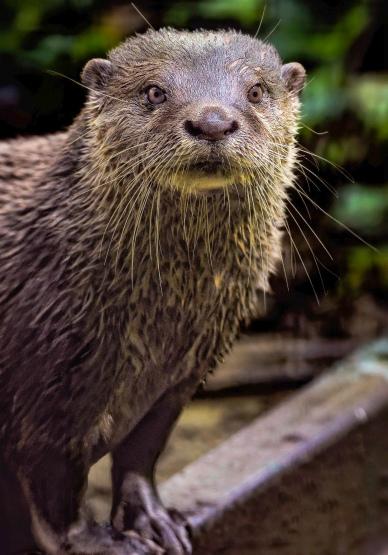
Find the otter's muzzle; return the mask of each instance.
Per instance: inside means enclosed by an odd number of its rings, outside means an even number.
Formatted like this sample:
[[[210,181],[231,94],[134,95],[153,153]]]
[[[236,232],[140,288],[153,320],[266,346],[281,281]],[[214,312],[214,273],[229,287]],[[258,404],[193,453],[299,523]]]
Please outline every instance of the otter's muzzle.
[[[186,120],[184,124],[184,128],[189,135],[195,138],[214,142],[217,141],[222,140],[234,133],[239,129],[239,122],[235,119],[222,108],[215,106],[205,106],[200,112],[195,119]]]

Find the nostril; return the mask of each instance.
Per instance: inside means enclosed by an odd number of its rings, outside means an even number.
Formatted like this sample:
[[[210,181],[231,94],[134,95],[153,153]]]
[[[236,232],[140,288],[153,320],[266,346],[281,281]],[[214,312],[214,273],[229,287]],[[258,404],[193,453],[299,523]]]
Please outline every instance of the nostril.
[[[189,120],[186,120],[184,124],[184,127],[187,132],[191,135],[196,137],[196,136],[200,135],[202,131],[200,127],[196,126],[195,126],[193,122]]]
[[[224,133],[226,136],[231,134],[235,132],[239,129],[239,125],[237,121],[235,120],[233,120],[228,128],[226,129]]]

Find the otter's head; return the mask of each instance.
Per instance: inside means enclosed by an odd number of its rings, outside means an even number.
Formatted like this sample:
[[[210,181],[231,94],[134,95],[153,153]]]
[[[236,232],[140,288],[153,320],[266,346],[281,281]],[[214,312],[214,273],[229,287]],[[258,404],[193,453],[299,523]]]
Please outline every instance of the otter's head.
[[[90,91],[87,111],[89,123],[98,132],[93,134],[99,154],[103,153],[105,165],[115,172],[118,179],[128,180],[130,176],[142,174],[143,178],[156,185],[195,193],[203,191],[218,190],[232,185],[242,187],[259,184],[273,185],[274,180],[281,180],[283,171],[292,164],[299,103],[298,95],[304,84],[305,71],[298,62],[283,65],[274,47],[257,39],[231,31],[210,32],[206,31],[191,32],[163,29],[130,38],[110,53],[107,60],[95,59],[88,62],[82,74],[83,82]]]

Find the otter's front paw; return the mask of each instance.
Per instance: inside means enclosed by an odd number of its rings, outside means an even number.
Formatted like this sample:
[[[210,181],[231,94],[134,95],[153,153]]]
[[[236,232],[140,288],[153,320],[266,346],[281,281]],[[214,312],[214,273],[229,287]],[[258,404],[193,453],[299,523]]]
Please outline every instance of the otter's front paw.
[[[153,541],[140,537],[140,535],[132,531],[124,533],[119,533],[110,527],[106,527],[94,525],[74,528],[67,536],[58,552],[58,555],[144,555],[163,555],[164,550],[156,545]]]
[[[161,503],[148,480],[136,474],[132,474],[126,478],[125,489],[125,499],[119,505],[113,517],[113,525],[118,531],[134,530],[140,534],[142,538],[151,540],[162,546],[168,555],[188,555],[192,553],[191,542],[189,536],[189,527],[184,517],[174,510],[169,511]]]

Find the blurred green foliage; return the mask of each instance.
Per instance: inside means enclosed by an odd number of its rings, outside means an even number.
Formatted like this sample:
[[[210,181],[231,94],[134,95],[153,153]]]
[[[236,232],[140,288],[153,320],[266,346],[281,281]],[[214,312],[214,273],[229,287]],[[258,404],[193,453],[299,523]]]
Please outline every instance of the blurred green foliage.
[[[312,156],[305,153],[302,158],[307,179],[303,186],[314,202],[379,248],[378,252],[361,245],[357,239],[320,212],[314,212],[312,223],[340,260],[345,276],[339,289],[345,292],[367,287],[362,277],[372,269],[382,292],[388,283],[387,253],[388,187],[388,73],[384,51],[388,23],[387,4],[382,0],[345,0],[339,3],[321,0],[193,0],[162,1],[143,1],[138,7],[156,28],[165,25],[189,28],[234,27],[274,43],[285,61],[302,61],[308,72],[308,80],[303,96],[303,110],[300,137],[303,147],[314,152],[319,168],[315,167]],[[101,56],[127,36],[148,26],[127,0],[106,1],[98,0],[2,0],[2,15],[0,23],[0,61],[2,68],[0,79],[0,115],[1,135],[5,137],[17,133],[48,132],[68,124],[79,110],[85,94],[73,84],[45,74],[45,70],[52,69],[77,80],[83,64],[91,57]],[[15,105],[8,109],[6,103],[12,89],[17,91]],[[351,183],[342,171],[332,166],[340,165],[353,176],[355,183]],[[325,181],[338,191],[338,200],[324,185]],[[294,201],[303,212],[303,205],[295,194]],[[305,214],[307,221],[311,216],[308,210]],[[2,97],[6,107],[1,109]]]
[[[368,280],[374,280],[378,283],[381,283],[384,288],[388,291],[388,248],[384,247],[377,252],[372,252],[367,246],[359,246],[348,250],[348,266],[349,270],[341,286],[344,295],[348,295],[349,293],[356,294],[367,284]]]
[[[358,184],[342,187],[340,198],[334,203],[333,210],[334,216],[340,219],[344,223],[351,227],[356,227],[366,233],[372,233],[379,230],[388,220],[388,185],[375,187]]]

